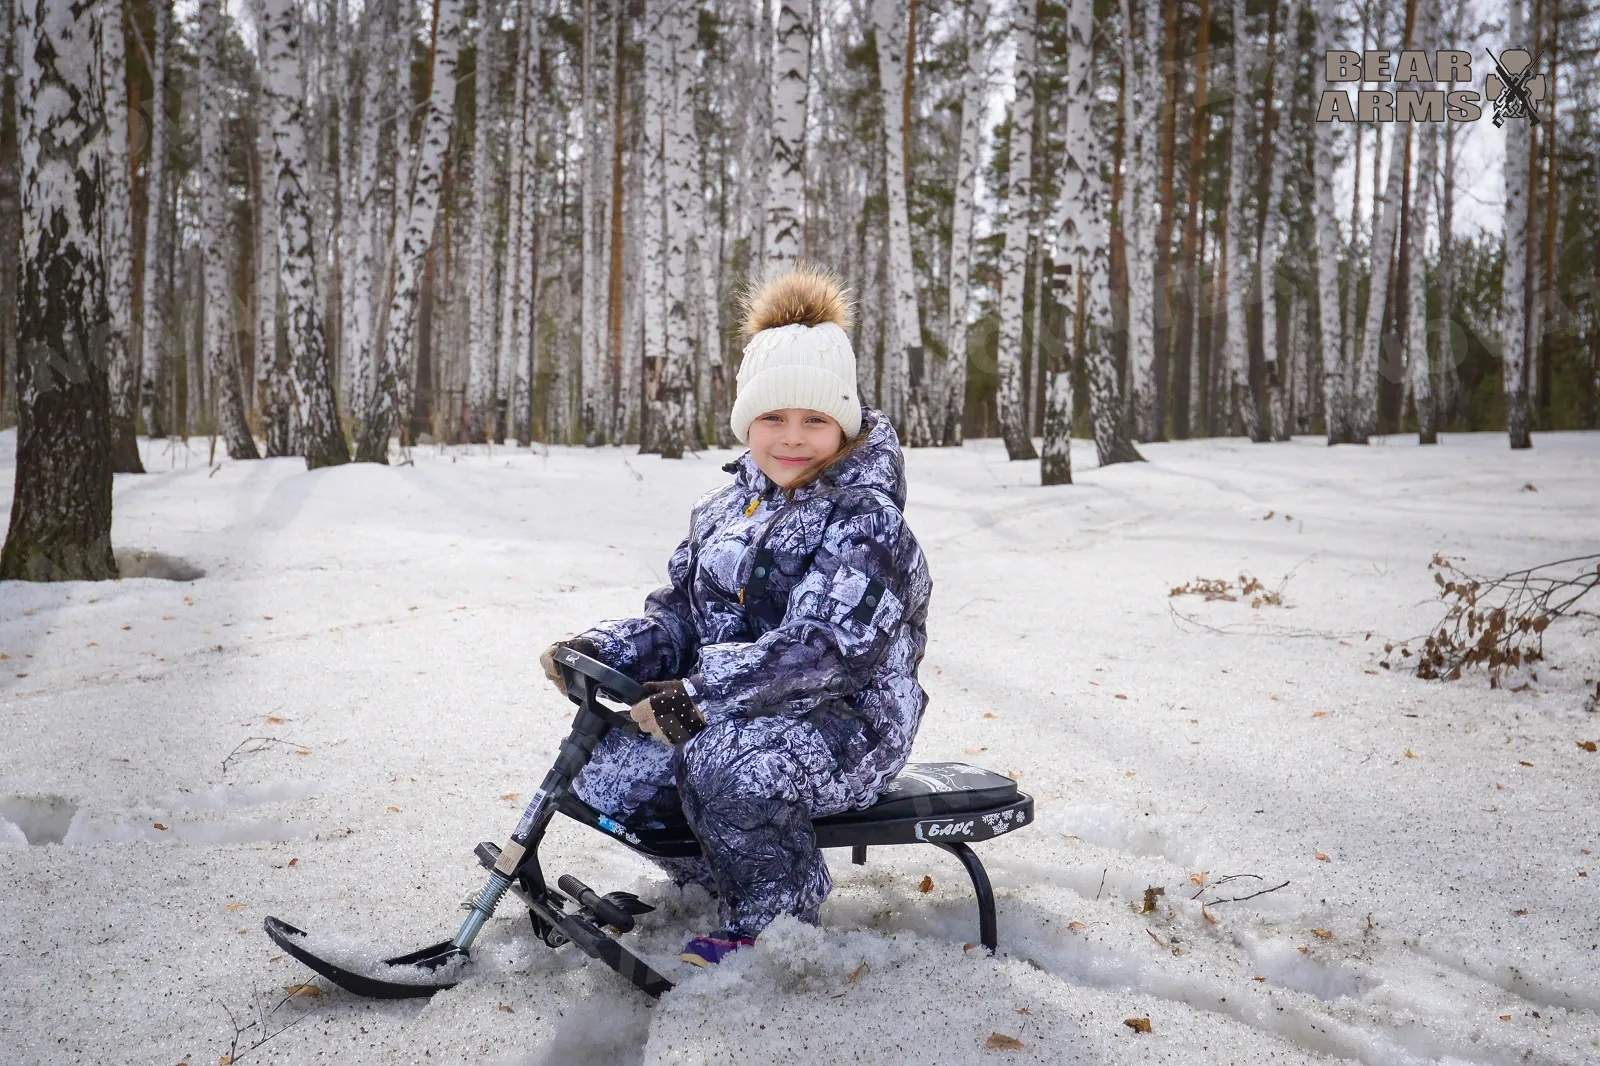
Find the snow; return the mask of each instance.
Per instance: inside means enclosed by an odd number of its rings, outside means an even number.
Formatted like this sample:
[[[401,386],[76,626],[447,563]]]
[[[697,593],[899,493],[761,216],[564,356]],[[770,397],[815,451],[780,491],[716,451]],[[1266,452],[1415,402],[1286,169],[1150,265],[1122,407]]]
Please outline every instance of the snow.
[[[936,581],[922,678],[932,697],[915,758],[967,761],[1014,774],[1037,802],[1037,824],[978,846],[998,893],[1001,955],[983,956],[970,888],[954,859],[928,848],[873,849],[864,868],[830,852],[837,885],[818,930],[784,920],[721,968],[702,972],[675,960],[682,942],[715,922],[703,891],[680,892],[610,838],[558,821],[541,853],[547,867],[657,904],[629,941],[680,987],[653,1004],[573,949],[546,949],[508,896],[458,987],[429,1001],[365,1002],[334,988],[276,948],[260,929],[270,913],[355,956],[381,958],[449,938],[483,879],[472,845],[505,837],[551,760],[568,715],[535,661],[544,645],[599,618],[633,612],[659,582],[697,494],[724,481],[725,450],[672,462],[613,448],[417,448],[408,466],[306,470],[298,459],[207,465],[207,442],[141,441],[148,475],[116,477],[114,547],[186,559],[203,578],[0,586],[0,1040],[7,1062],[421,1062],[560,1063],[859,1062],[1576,1064],[1600,1060],[1600,847],[1596,827],[1600,720],[1582,709],[1597,674],[1595,615],[1560,621],[1546,633],[1547,659],[1523,690],[1425,681],[1377,666],[1385,641],[1427,632],[1443,613],[1427,562],[1437,550],[1483,575],[1593,551],[1600,506],[1600,434],[1538,434],[1531,452],[1510,453],[1503,435],[1450,435],[1428,450],[1396,437],[1332,450],[1311,437],[1273,446],[1228,439],[1140,446],[1151,462],[1097,470],[1089,442],[1075,441],[1075,487],[1038,488],[1038,463],[1007,463],[998,439],[909,454],[910,518]],[[1283,607],[1167,595],[1198,576],[1236,581],[1242,571],[1283,592]],[[9,507],[16,434],[0,433],[0,507]],[[988,1049],[993,1033],[1022,1046]]]

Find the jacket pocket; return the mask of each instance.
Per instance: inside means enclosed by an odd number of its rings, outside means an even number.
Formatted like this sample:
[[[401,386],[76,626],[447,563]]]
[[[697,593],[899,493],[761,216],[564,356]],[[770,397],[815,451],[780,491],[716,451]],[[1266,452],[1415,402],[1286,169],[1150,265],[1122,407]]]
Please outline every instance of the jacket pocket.
[[[874,579],[864,572],[847,564],[840,564],[830,579],[825,603],[829,621],[855,634],[866,635],[869,626],[891,634],[901,621],[903,605],[897,596],[880,581]]]

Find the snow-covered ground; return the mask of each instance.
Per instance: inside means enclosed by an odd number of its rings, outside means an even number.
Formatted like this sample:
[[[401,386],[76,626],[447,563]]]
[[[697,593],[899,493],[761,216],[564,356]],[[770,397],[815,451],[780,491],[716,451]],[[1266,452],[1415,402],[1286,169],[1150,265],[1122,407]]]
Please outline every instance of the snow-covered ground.
[[[1509,453],[1502,435],[1452,436],[1431,450],[1394,438],[1366,448],[1218,440],[1145,446],[1150,463],[1095,470],[1092,446],[1076,442],[1077,486],[1040,489],[1037,463],[1007,463],[998,440],[909,455],[910,516],[936,582],[922,679],[932,698],[914,758],[969,761],[1014,774],[1038,802],[1036,824],[979,847],[999,892],[1000,957],[979,950],[970,889],[955,860],[929,847],[875,850],[865,868],[831,852],[837,885],[818,930],[780,921],[751,951],[708,973],[675,962],[676,948],[715,918],[704,896],[684,895],[611,840],[562,821],[545,842],[545,867],[661,904],[634,939],[681,985],[654,1005],[571,948],[552,953],[510,901],[483,934],[470,977],[432,1001],[364,1002],[317,981],[321,995],[284,995],[309,974],[260,932],[269,912],[324,935],[406,951],[452,934],[462,896],[482,883],[472,845],[504,837],[552,758],[569,710],[534,661],[543,646],[599,618],[632,613],[663,575],[693,498],[724,480],[725,451],[669,462],[617,449],[416,449],[413,465],[305,471],[297,459],[208,466],[204,449],[145,442],[148,476],[116,478],[115,547],[178,557],[206,572],[200,580],[0,586],[0,1058],[7,1063],[426,1062],[569,1063],[1026,1062],[1049,1063],[1594,1063],[1600,1059],[1600,758],[1579,745],[1600,735],[1582,695],[1600,675],[1600,619],[1588,614],[1552,626],[1538,678],[1522,691],[1426,682],[1377,666],[1386,640],[1426,633],[1444,611],[1426,563],[1437,550],[1485,574],[1598,550],[1600,434],[1539,434],[1532,452]],[[1247,572],[1283,594],[1283,607],[1168,596],[1174,585]],[[16,435],[0,434],[0,508],[10,502]]]

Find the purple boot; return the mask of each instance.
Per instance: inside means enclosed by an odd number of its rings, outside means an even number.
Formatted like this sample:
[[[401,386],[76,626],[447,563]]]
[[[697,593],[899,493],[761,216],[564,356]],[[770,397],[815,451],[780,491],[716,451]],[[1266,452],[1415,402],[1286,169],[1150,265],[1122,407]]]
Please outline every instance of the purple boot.
[[[709,935],[697,937],[687,943],[680,957],[684,961],[703,968],[720,962],[728,955],[741,948],[753,946],[754,938],[737,934],[726,930],[719,930]]]

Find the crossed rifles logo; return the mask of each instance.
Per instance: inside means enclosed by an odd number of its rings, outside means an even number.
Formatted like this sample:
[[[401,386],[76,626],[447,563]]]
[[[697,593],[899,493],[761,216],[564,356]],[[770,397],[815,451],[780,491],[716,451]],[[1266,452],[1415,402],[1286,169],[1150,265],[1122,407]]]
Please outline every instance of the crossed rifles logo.
[[[1533,103],[1545,97],[1545,78],[1534,73],[1537,56],[1531,57],[1524,49],[1507,49],[1497,58],[1489,51],[1496,70],[1486,76],[1485,94],[1494,104],[1493,124],[1497,127],[1502,126],[1505,118],[1526,118],[1536,126],[1540,120]]]

